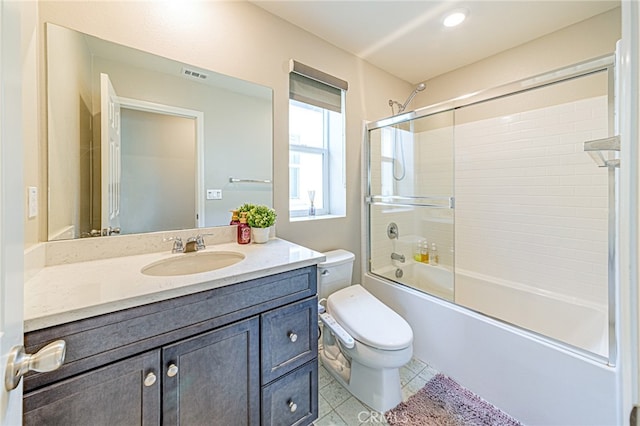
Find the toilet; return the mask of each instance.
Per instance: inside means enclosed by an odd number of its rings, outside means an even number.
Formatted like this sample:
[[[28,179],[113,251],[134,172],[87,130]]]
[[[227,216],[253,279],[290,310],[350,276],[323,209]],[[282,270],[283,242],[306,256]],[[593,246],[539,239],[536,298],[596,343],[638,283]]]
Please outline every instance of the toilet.
[[[411,360],[413,349],[413,332],[408,323],[399,315],[376,298],[360,285],[351,285],[353,265],[355,257],[353,253],[340,249],[324,253],[326,261],[318,264],[318,284],[320,321],[323,325],[322,340],[319,353],[322,363],[333,376],[360,401],[379,412],[383,412],[395,407],[402,399],[399,369]]]

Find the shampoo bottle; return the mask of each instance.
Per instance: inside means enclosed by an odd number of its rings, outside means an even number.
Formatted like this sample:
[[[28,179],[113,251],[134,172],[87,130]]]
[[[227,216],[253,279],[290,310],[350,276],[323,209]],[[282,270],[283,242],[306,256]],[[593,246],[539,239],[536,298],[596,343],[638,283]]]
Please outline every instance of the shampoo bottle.
[[[251,239],[251,229],[247,222],[247,212],[241,212],[239,222],[237,229],[237,240],[238,244],[246,244],[250,243]]]
[[[429,263],[432,265],[438,265],[439,261],[439,256],[437,247],[435,243],[432,243],[431,248],[431,250],[429,254]]]
[[[421,262],[424,263],[429,263],[429,256],[430,258],[428,243],[426,240],[423,240],[421,246],[420,253],[421,251]]]

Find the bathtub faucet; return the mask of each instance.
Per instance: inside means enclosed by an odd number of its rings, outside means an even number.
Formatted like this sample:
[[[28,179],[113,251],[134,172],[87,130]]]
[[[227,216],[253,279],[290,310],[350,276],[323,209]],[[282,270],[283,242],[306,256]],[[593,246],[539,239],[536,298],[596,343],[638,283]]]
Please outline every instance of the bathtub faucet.
[[[405,256],[394,252],[391,255],[391,259],[393,260],[397,260],[403,263],[405,262]]]

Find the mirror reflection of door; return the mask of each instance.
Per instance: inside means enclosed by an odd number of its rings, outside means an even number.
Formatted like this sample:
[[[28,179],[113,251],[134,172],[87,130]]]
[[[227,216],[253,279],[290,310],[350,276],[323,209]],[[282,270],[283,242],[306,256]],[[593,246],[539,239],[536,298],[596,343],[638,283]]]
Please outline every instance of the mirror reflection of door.
[[[123,106],[122,110],[122,143],[121,214],[120,223],[124,234],[191,228],[197,227],[196,190],[197,163],[196,136],[196,119],[164,113],[129,109]]]
[[[203,226],[203,206],[197,196],[202,192],[203,170],[200,159],[203,154],[203,113],[168,105],[157,104],[118,96],[107,74],[101,74],[101,196],[101,228],[120,228],[120,233],[127,234],[191,228]]]
[[[120,223],[121,153],[121,139],[120,116],[121,112],[117,94],[107,74],[101,73],[101,146],[101,220],[102,228],[120,228]]]

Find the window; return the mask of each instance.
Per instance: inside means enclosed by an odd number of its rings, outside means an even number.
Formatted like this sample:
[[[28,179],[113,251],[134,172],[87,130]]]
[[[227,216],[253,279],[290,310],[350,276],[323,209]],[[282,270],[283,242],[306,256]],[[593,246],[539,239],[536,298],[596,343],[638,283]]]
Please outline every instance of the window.
[[[344,161],[344,96],[348,83],[297,62],[292,61],[292,70],[290,75],[289,128],[289,200],[290,217],[307,217],[345,214],[346,195]]]

